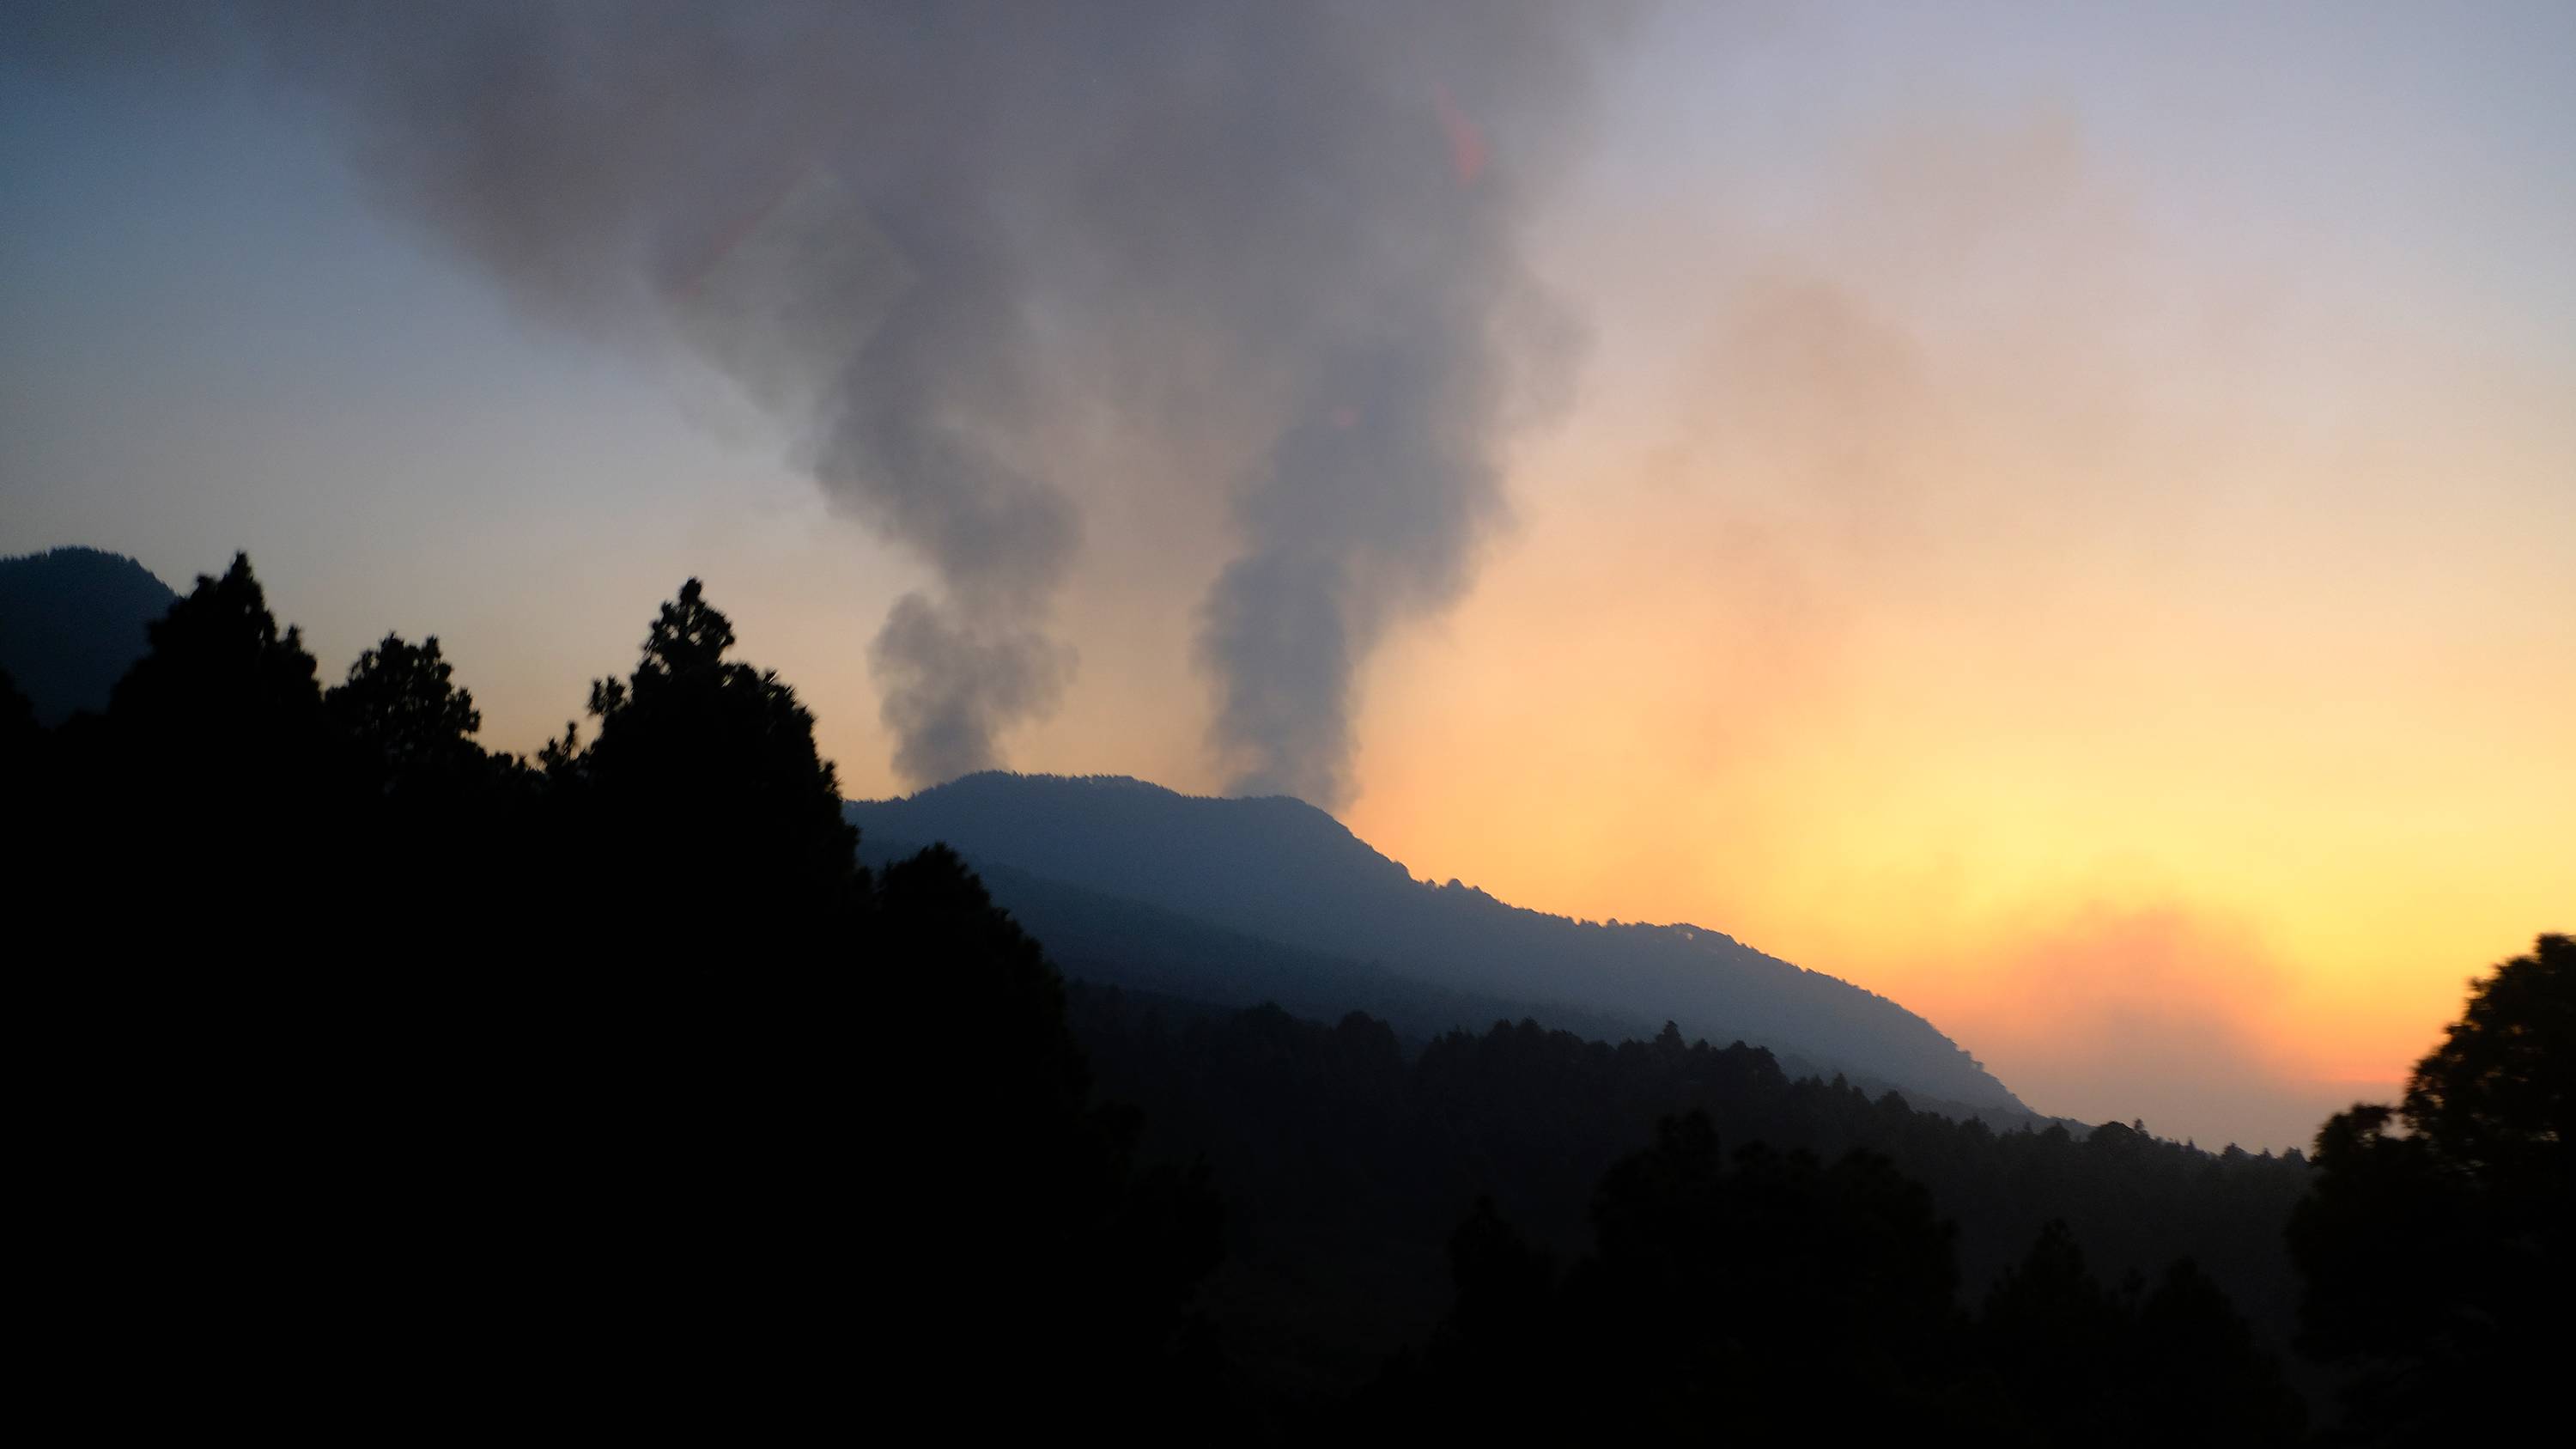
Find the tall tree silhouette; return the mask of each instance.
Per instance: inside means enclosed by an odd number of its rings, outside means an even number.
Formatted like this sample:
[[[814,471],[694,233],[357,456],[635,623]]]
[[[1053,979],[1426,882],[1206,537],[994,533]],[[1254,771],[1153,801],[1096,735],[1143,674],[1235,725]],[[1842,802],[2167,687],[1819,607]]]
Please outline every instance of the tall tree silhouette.
[[[104,715],[77,714],[55,732],[51,779],[34,813],[45,837],[38,900],[97,935],[100,949],[51,973],[42,1010],[47,1056],[50,1209],[71,1223],[100,1306],[65,1331],[93,1334],[103,1353],[141,1353],[209,1405],[278,1388],[261,1350],[284,1351],[279,1324],[336,1311],[350,1275],[332,1268],[370,1231],[366,1193],[377,1181],[351,1148],[390,1139],[365,1062],[389,1056],[373,1021],[382,997],[342,944],[357,806],[299,631],[278,624],[244,555],[218,577],[204,576],[148,630],[149,648],[114,686]],[[229,1378],[169,1349],[180,1342],[205,1355],[228,1337],[241,1348]],[[312,1212],[323,1201],[351,1204],[347,1212]]]
[[[2466,1009],[2436,1049],[2418,1062],[2399,1106],[2361,1104],[2331,1119],[2317,1136],[2315,1188],[2293,1216],[2289,1244],[2305,1280],[2303,1347],[2354,1371],[2343,1434],[2368,1443],[2459,1442],[2554,1418],[2569,1350],[2575,1344],[2576,1274],[2576,941],[2543,934],[2531,954],[2510,959],[2471,986]]]
[[[320,695],[314,658],[303,649],[300,628],[278,626],[245,554],[237,554],[221,578],[199,575],[194,589],[147,629],[149,650],[110,691],[110,713],[128,728],[162,741],[207,740],[233,746],[260,745],[263,757],[287,758],[284,751],[307,740],[319,724]]]
[[[204,576],[148,628],[149,649],[113,687],[104,717],[75,716],[58,734],[60,773],[45,811],[56,833],[46,864],[62,897],[124,921],[146,950],[174,950],[209,920],[240,919],[251,905],[287,886],[314,903],[337,900],[346,843],[346,781],[323,714],[315,664],[296,629],[279,627],[246,556],[237,554],[221,577]],[[146,888],[155,907],[142,913],[118,906]]]
[[[1093,1103],[1088,1068],[1065,1023],[1063,985],[1037,945],[996,908],[956,854],[938,846],[884,870],[867,923],[872,1012],[891,1022],[952,1022],[964,1042],[901,1033],[873,1037],[866,1051],[873,1078],[870,1163],[894,1169],[894,1179],[871,1189],[871,1240],[893,1245],[872,1278],[876,1312],[913,1339],[890,1353],[919,1391],[939,1384],[949,1422],[971,1431],[1033,1425],[1044,1418],[1177,1435],[1213,1387],[1205,1344],[1189,1332],[1183,1308],[1221,1253],[1216,1208],[1198,1173],[1168,1166],[1142,1171],[1135,1164],[1136,1113]],[[996,1400],[981,1390],[997,1373],[1012,1382],[1014,1398]]]
[[[841,817],[835,770],[815,749],[812,717],[778,675],[725,657],[736,641],[730,622],[690,579],[659,611],[629,677],[595,681],[587,704],[598,730],[588,748],[578,748],[573,730],[547,752],[559,804],[570,818],[588,884],[605,898],[660,904],[597,923],[624,943],[629,965],[711,965],[721,956],[752,965],[780,959],[773,949],[744,953],[743,922],[785,931],[839,920],[853,902],[856,832]]]

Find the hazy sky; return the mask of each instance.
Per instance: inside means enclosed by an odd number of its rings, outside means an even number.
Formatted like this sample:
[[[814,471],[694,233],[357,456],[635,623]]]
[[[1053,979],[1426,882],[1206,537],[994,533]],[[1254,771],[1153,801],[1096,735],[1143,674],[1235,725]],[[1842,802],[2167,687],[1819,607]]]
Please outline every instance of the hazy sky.
[[[1521,196],[1515,254],[1554,300],[1568,363],[1558,401],[1509,433],[1501,479],[1509,520],[1476,534],[1459,597],[1399,619],[1359,669],[1346,820],[1413,871],[1581,917],[1697,921],[1920,1009],[2043,1111],[2144,1119],[2161,1134],[2287,1146],[2356,1095],[2384,1093],[2455,1011],[2465,977],[2576,919],[2576,5],[1665,6],[1604,48],[1589,102],[1552,112],[1547,179]],[[892,602],[938,579],[808,479],[795,438],[690,352],[531,315],[389,201],[339,111],[264,72],[74,37],[0,64],[0,553],[78,541],[130,553],[177,586],[243,548],[331,672],[384,629],[439,634],[484,709],[488,744],[528,750],[577,712],[589,677],[627,667],[655,603],[694,573],[735,620],[747,654],[799,686],[853,795],[902,789],[867,657]],[[1217,489],[1103,485],[1086,491],[1081,543],[1049,625],[1079,659],[1053,712],[1003,737],[1010,765],[1221,789],[1240,772],[1212,746],[1202,612],[1232,520]],[[1074,468],[1147,474],[1184,450],[1110,429],[1066,444]],[[1499,177],[1537,139],[1486,126]]]

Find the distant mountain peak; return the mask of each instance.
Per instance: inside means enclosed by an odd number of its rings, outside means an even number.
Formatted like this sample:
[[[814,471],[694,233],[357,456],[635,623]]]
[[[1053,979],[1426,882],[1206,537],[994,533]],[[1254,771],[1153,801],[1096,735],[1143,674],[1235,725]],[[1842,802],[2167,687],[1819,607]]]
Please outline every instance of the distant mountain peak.
[[[165,614],[178,595],[134,558],[84,546],[66,546],[0,560],[0,666],[31,703],[38,723],[54,725],[78,710],[103,710],[110,688],[148,648],[147,626]]]

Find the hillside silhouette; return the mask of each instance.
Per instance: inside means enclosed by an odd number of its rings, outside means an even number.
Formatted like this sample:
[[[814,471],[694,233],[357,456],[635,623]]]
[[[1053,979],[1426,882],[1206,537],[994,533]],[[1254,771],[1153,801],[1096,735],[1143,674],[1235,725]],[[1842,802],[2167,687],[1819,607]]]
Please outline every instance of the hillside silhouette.
[[[1017,888],[1029,877],[1135,902],[1285,947],[1359,963],[1447,992],[1536,1007],[1543,1020],[1575,1027],[1609,1024],[1644,1033],[1671,1019],[1689,1036],[1750,1042],[1824,1070],[1891,1085],[1919,1097],[2018,1120],[2030,1110],[1954,1041],[1893,1001],[1825,974],[1808,971],[1696,925],[1593,924],[1511,906],[1469,885],[1420,882],[1324,812],[1290,798],[1195,798],[1125,777],[1082,779],[992,772],[968,776],[897,800],[851,803],[846,815],[870,838],[951,845],[988,871],[1003,906],[1023,910]],[[1028,910],[1044,919],[1054,903],[1031,891]],[[1224,991],[1223,970],[1207,970],[1202,991]],[[1492,1012],[1439,1023],[1477,1027],[1495,1018]]]
[[[146,626],[166,612],[178,595],[132,558],[87,547],[65,547],[0,560],[0,668],[30,704],[36,722],[51,727],[78,710],[104,710],[111,687],[147,649]]]

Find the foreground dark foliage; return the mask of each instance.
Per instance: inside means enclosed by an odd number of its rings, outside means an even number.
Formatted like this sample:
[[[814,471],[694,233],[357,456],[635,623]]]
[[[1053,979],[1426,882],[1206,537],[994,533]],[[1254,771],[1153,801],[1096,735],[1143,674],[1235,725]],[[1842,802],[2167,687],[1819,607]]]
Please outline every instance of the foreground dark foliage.
[[[254,1425],[273,1433],[635,1428],[742,1436],[915,1418],[953,1435],[1084,1431],[1152,1441],[1729,1431],[1758,1441],[1875,1436],[2046,1444],[2285,1443],[2301,1424],[2262,1327],[2287,1311],[2279,1226],[2312,1175],[2303,1159],[2206,1153],[2121,1126],[1999,1133],[1834,1082],[1790,1079],[1767,1051],[1662,1037],[1607,1046],[1526,1022],[1409,1045],[1365,1015],[1320,1024],[1075,990],[944,846],[863,871],[808,713],[779,678],[732,659],[733,631],[692,580],[654,619],[633,672],[591,686],[590,719],[524,762],[477,746],[480,716],[436,641],[385,637],[330,688],[241,559],[173,604],[106,702],[51,728],[0,678],[0,762],[27,947],[15,1002],[32,1092],[20,1162],[34,1374],[97,1429]],[[2313,1348],[2359,1367],[2357,1431],[2416,1441],[2513,1406],[2478,1374],[2545,1383],[2567,1285],[2569,953],[2555,936],[2487,982],[2405,1101],[2336,1118],[2296,1234]]]
[[[1753,1145],[1725,1155],[1707,1118],[1696,1115],[1664,1122],[1653,1147],[1624,1159],[1605,1177],[1591,1205],[1598,1247],[1561,1276],[1483,1204],[1451,1240],[1458,1303],[1424,1354],[1401,1361],[1371,1394],[1381,1415],[1426,1431],[1468,1409],[1485,1432],[1579,1434],[1589,1425],[1624,1433],[1675,1434],[1717,1421],[1762,1443],[1799,1439],[2133,1445],[2294,1443],[2304,1412],[2238,1316],[2188,1261],[2175,1263],[2153,1293],[2104,1291],[2061,1223],[2052,1223],[1972,1318],[1957,1306],[1952,1234],[1925,1192],[1871,1153],[1854,1153],[1833,1164]]]
[[[30,1180],[51,1364],[99,1427],[158,1419],[304,1430],[511,1424],[786,1430],[835,1402],[935,1410],[957,1431],[1116,1414],[1149,1430],[1188,1411],[1207,1373],[1185,1307],[1217,1251],[1213,1202],[1185,1173],[1133,1168],[1134,1113],[1095,1105],[1054,971],[951,853],[936,850],[869,877],[804,709],[777,678],[728,659],[732,631],[691,582],[655,621],[633,674],[592,688],[593,738],[567,733],[532,767],[475,745],[479,716],[436,644],[387,637],[326,693],[296,631],[277,626],[245,561],[173,605],[103,712],[41,732],[19,711],[0,713],[26,899],[88,940],[36,969],[17,1021],[39,1045]],[[969,1072],[924,1023],[971,1024],[981,1053]]]
[[[1151,1151],[1207,1162],[1226,1205],[1230,1250],[1207,1295],[1249,1393],[1286,1422],[1338,1422],[1330,1401],[1375,1379],[1390,1357],[1439,1333],[1430,1355],[1378,1389],[1370,1403],[1451,1419],[1481,1403],[1515,1421],[1549,1412],[1597,1419],[1626,1404],[1648,1424],[1690,1420],[1710,1364],[1785,1387],[1818,1344],[1860,1335],[1826,1370],[1840,1414],[1940,1414],[2046,1442],[2086,1442],[2083,1427],[2054,1408],[2065,1374],[2017,1372],[2018,1348],[1982,1357],[1961,1347],[1954,1310],[2024,1273],[2035,1238],[2099,1251],[2117,1289],[2074,1271],[2101,1306],[2072,1305],[2059,1323],[2050,1298],[2018,1311],[2034,1340],[2083,1346],[2080,1399],[2122,1426],[2167,1422],[2132,1410],[2148,1394],[2192,1403],[2195,1389],[2139,1385],[2134,1364],[2201,1357],[2233,1384],[2253,1443],[2295,1437],[2299,1415],[2276,1366],[2295,1290],[2278,1236],[2309,1175],[2303,1161],[2236,1152],[2214,1155],[2121,1127],[1998,1133],[1831,1082],[1790,1079],[1761,1048],[1684,1043],[1677,1032],[1611,1046],[1525,1022],[1443,1035],[1410,1053],[1385,1024],[1355,1014],[1327,1027],[1267,1008],[1224,1013],[1077,987],[1073,1019],[1109,1093],[1145,1107]],[[1752,1196],[1695,1188],[1667,1201],[1637,1191],[1686,1166],[1713,1182],[1731,1158]],[[1597,1252],[1606,1269],[1571,1269],[1561,1292],[1508,1289]],[[2238,1316],[2218,1284],[2271,1308],[2278,1330],[2260,1333]],[[1506,1339],[1490,1318],[1526,1300],[1530,1332]],[[1469,1385],[1481,1375],[1519,1384],[1510,1399],[1479,1399]],[[2192,1339],[2152,1354],[2145,1322]],[[1512,1366],[1521,1355],[1563,1366],[1545,1377]],[[1660,1274],[1676,1297],[1635,1298]],[[1693,1333],[1735,1334],[1723,1354]],[[1487,1347],[1461,1361],[1458,1333]],[[1618,1263],[1660,1263],[1622,1277]]]

